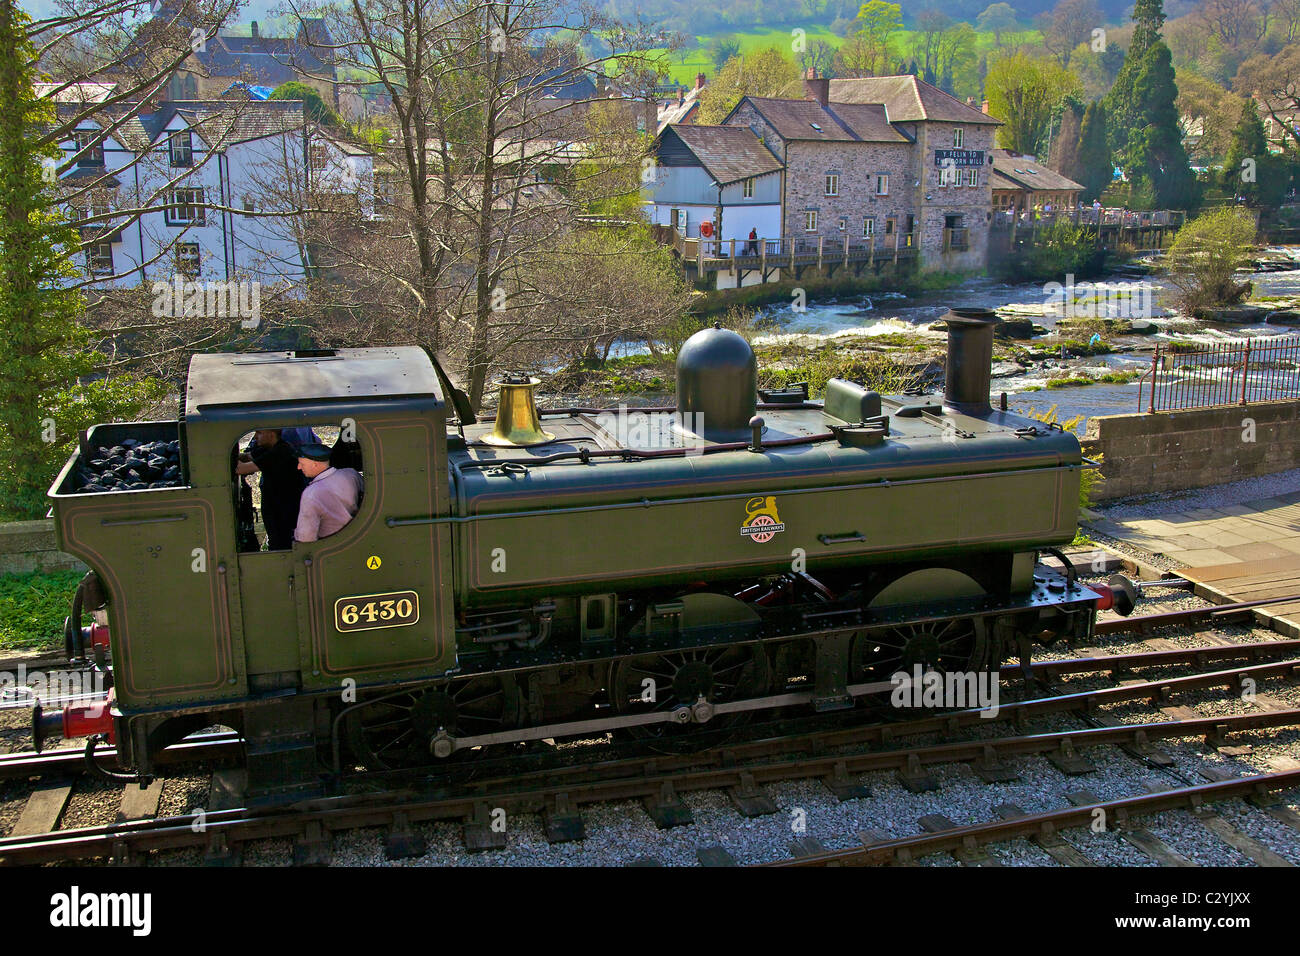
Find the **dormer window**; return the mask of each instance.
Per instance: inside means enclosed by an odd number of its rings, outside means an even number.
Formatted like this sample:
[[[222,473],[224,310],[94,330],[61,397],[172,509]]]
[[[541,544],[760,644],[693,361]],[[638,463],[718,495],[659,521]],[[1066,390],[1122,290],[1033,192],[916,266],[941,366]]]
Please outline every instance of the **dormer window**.
[[[189,130],[171,134],[169,141],[170,167],[183,168],[192,166],[192,134]]]
[[[96,131],[78,131],[73,133],[74,143],[74,154],[79,154],[85,150],[76,163],[80,167],[104,166],[104,155],[102,141],[96,142],[98,138]]]

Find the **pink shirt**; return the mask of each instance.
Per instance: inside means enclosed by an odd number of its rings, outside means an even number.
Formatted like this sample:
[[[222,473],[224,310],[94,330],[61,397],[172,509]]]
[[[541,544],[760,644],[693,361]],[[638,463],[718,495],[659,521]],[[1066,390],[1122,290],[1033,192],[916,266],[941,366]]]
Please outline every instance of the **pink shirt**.
[[[356,513],[363,484],[362,476],[352,468],[336,469],[331,467],[321,473],[307,485],[302,494],[294,538],[300,542],[311,542],[334,534],[346,526]]]

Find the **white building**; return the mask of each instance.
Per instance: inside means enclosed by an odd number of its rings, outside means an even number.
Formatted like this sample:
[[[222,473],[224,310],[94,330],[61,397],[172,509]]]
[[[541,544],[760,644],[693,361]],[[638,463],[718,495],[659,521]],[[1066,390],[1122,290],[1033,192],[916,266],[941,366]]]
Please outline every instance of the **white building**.
[[[781,236],[781,205],[784,165],[749,128],[736,126],[670,125],[658,137],[653,182],[648,184],[651,196],[644,205],[651,223],[674,226],[682,236],[723,241],[737,240],[737,252],[753,231],[759,238]]]
[[[310,264],[301,209],[311,206],[309,188],[326,179],[373,209],[369,165],[360,163],[359,149],[324,137],[305,123],[302,102],[233,100],[165,102],[149,112],[124,117],[97,113],[79,122],[75,135],[61,144],[67,159],[76,161],[61,177],[75,220],[86,220],[81,237],[100,239],[85,250],[84,272],[106,287],[132,287],[182,274],[197,280],[256,281],[271,289],[301,288]],[[59,110],[66,117],[85,106],[60,102]]]

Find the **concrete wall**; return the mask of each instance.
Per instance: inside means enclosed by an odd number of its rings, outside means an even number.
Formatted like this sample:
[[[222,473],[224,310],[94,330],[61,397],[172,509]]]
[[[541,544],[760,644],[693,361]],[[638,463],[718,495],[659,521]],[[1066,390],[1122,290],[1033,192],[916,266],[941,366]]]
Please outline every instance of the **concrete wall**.
[[[1293,400],[1200,410],[1099,416],[1089,419],[1083,452],[1090,457],[1103,454],[1103,480],[1096,496],[1096,501],[1204,487],[1254,476],[1289,470],[1300,466],[1300,401]]]
[[[46,520],[0,523],[0,574],[23,573],[39,569],[47,571],[70,569],[85,570],[85,565],[77,559],[57,550],[53,520]]]

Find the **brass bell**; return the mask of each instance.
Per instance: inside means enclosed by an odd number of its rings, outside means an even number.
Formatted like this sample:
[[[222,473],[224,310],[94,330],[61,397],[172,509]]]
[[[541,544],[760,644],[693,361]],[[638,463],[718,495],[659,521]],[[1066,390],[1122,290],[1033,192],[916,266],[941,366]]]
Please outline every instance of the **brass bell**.
[[[482,441],[493,446],[529,446],[554,440],[554,435],[541,429],[533,391],[540,384],[539,380],[520,373],[507,373],[499,385],[499,400],[496,418],[491,434],[483,436]]]

